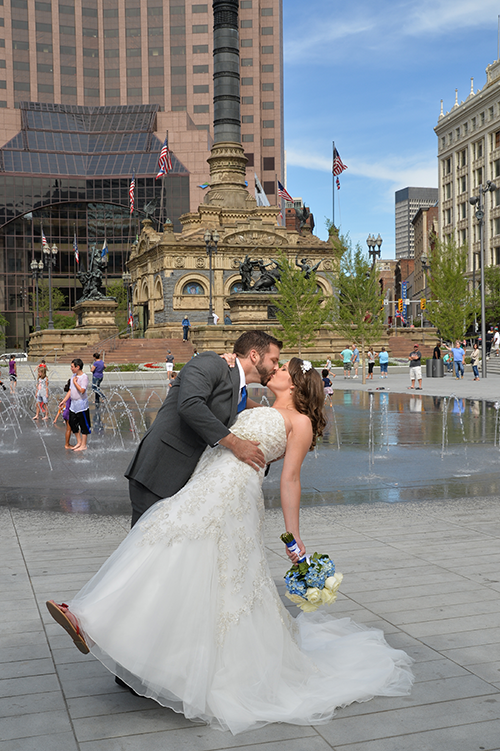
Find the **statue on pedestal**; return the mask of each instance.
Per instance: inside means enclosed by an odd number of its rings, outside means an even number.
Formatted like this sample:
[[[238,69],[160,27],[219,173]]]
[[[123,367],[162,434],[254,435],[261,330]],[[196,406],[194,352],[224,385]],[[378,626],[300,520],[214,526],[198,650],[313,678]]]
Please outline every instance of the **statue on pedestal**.
[[[83,291],[82,297],[79,298],[78,302],[93,300],[114,299],[105,295],[101,290],[102,284],[103,272],[106,266],[107,260],[101,257],[101,253],[94,244],[91,248],[89,260],[89,269],[86,271],[78,271],[76,275],[82,285]]]
[[[312,273],[316,271],[319,267],[322,261],[320,260],[315,266],[311,267],[306,258],[302,258],[299,264],[298,259],[298,254],[295,260],[295,264],[301,269],[304,274],[306,279],[309,279]]]

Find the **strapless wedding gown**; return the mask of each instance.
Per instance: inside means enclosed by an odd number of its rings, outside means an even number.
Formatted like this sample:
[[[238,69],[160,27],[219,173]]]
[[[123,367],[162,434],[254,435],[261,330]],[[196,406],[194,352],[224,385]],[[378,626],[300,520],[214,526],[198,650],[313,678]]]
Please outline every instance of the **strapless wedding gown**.
[[[266,560],[263,538],[264,505],[261,487],[264,474],[237,460],[230,451],[221,446],[205,450],[189,483],[174,496],[152,506],[99,571],[69,604],[87,637],[92,654],[137,692],[193,719],[201,719],[215,727],[237,733],[277,721],[309,726],[330,720],[336,708],[379,695],[391,696],[409,693],[413,679],[409,666],[412,661],[404,652],[390,648],[380,631],[357,625],[348,618],[336,619],[324,611],[291,617],[280,600]],[[238,437],[258,440],[268,462],[279,457],[287,447],[283,416],[271,407],[244,411],[231,429]]]

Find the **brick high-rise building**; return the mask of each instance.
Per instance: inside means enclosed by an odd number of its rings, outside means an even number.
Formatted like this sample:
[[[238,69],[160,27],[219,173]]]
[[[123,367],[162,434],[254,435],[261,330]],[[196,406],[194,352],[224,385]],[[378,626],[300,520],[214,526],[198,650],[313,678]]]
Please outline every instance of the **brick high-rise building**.
[[[412,221],[419,209],[429,207],[435,205],[438,200],[438,188],[431,188],[408,187],[395,192],[395,232],[396,260],[414,258],[414,228]]]
[[[93,106],[135,104],[158,104],[163,112],[187,112],[197,129],[213,132],[213,15],[211,2],[197,3],[186,0],[29,0],[4,0],[0,12],[0,67],[0,106],[12,111],[23,101]],[[242,143],[248,158],[248,177],[256,172],[271,203],[276,203],[275,176],[283,181],[283,77],[282,0],[239,0]],[[20,130],[18,119],[5,113],[0,131],[0,143],[4,143]],[[158,116],[158,135],[162,141],[170,120]],[[170,136],[171,148],[176,149],[175,130]]]

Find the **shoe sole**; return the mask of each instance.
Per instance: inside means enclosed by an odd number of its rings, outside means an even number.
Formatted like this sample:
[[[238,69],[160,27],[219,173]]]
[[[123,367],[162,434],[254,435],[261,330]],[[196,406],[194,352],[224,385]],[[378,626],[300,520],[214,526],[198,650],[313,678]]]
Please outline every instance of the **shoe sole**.
[[[90,651],[84,639],[67,616],[64,613],[55,602],[51,600],[46,602],[47,609],[55,621],[65,629],[72,639],[75,645],[81,653],[88,654]]]

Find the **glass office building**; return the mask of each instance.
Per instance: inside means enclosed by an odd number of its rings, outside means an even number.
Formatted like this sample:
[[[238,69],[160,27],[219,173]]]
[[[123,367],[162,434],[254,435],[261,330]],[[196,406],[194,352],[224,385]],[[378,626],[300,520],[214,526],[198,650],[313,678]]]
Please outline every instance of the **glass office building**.
[[[65,309],[70,310],[81,294],[76,275],[78,269],[87,269],[87,250],[94,244],[101,248],[105,240],[109,250],[107,280],[121,278],[131,244],[138,233],[145,206],[156,198],[158,207],[154,216],[159,220],[162,191],[162,179],[156,180],[158,158],[162,144],[155,135],[158,105],[133,105],[96,107],[20,101],[21,131],[0,150],[0,311],[7,320],[5,350],[23,348],[33,324],[33,283],[30,267],[32,259],[41,259],[42,229],[48,243],[58,247],[57,264],[53,272],[53,285],[61,289],[65,297]],[[163,179],[163,217],[172,219],[175,231],[181,231],[179,216],[189,211],[189,173],[172,153],[172,171]],[[130,180],[136,173],[135,212],[130,214],[129,194]],[[81,260],[77,266],[73,246],[75,235]]]

